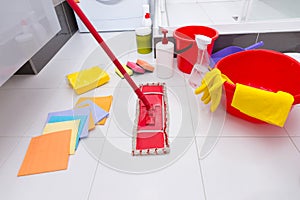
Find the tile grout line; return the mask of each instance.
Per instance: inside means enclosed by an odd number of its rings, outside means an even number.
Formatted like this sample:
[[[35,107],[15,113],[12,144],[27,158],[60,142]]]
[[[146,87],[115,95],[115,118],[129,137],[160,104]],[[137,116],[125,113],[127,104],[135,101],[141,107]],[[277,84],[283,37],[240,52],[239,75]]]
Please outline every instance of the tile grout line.
[[[292,138],[293,137],[289,137],[290,142],[291,142],[298,152],[300,153],[300,149],[298,148],[296,144]]]
[[[101,170],[100,166],[100,162],[101,161],[97,160],[97,165],[94,173],[93,180],[92,180],[88,195],[87,200],[91,199],[90,198],[91,193],[93,188],[93,185],[95,181],[98,169],[98,167],[100,171]],[[100,151],[99,153],[99,157],[101,157],[105,144],[107,141],[107,137],[109,126],[111,122],[112,118],[111,119],[107,121],[110,122],[106,125],[108,126],[106,130],[106,133],[102,135],[104,135],[103,140],[104,138],[103,146],[102,146]],[[112,111],[114,107],[114,103],[112,102],[112,104],[110,108],[110,111]],[[115,98],[117,98],[113,96],[113,101],[112,99],[113,102]]]
[[[22,138],[23,138],[25,137],[17,136],[6,136],[9,137],[13,137],[18,138],[18,140],[12,149],[8,154],[8,155],[0,165],[0,170],[8,160],[13,153],[19,145],[21,142]],[[0,138],[2,137],[4,136],[0,136]]]
[[[293,137],[296,137],[297,139],[297,136],[291,136],[288,132],[286,128],[284,126],[284,129],[287,134],[289,139],[292,144],[300,154],[300,149],[296,144],[293,139]]]
[[[95,181],[98,169],[99,168],[100,171],[102,169],[98,167],[100,166],[100,163],[100,162],[101,161],[97,160],[97,164],[94,174],[93,178],[91,182],[90,188],[88,194],[87,200],[91,199],[90,198],[91,193],[93,188],[93,185]],[[105,144],[107,140],[106,137],[104,139],[103,146],[102,146],[100,151],[99,153],[99,157],[101,157]]]
[[[207,200],[207,193],[205,188],[204,179],[202,167],[200,157],[199,158],[200,153],[198,147],[197,137],[195,135],[195,142],[197,154],[198,159],[197,159],[198,161],[199,169],[201,176],[202,182],[202,186],[204,194],[205,200]]]
[[[193,132],[194,134],[193,136],[196,148],[197,156],[197,158],[199,169],[201,176],[202,187],[205,200],[207,200],[207,196],[205,187],[203,174],[199,155],[200,157],[198,146],[195,129],[194,124],[192,120],[193,120],[191,115],[192,111],[191,113],[191,108],[190,99],[188,98],[187,101],[189,106],[190,116],[192,123],[191,122]],[[189,85],[185,84],[184,83],[185,88],[185,92],[188,97],[187,91],[188,88],[186,87]],[[184,81],[186,81],[185,78]]]

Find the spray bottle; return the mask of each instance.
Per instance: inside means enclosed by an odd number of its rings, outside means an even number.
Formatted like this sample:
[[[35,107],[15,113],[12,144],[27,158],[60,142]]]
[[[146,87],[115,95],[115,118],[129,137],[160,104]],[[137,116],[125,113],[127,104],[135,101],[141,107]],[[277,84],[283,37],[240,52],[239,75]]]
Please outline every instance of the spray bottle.
[[[189,78],[189,83],[193,88],[197,88],[201,83],[202,78],[207,71],[208,73],[210,66],[209,68],[210,60],[210,56],[207,50],[207,45],[209,45],[211,43],[212,39],[206,36],[202,35],[196,35],[195,39],[197,44],[198,49],[198,53],[197,60],[192,70],[191,76]]]
[[[162,33],[164,34],[162,41],[157,43],[156,46],[156,64],[157,76],[161,78],[169,78],[173,75],[173,71],[174,49],[174,43],[168,41],[166,34],[169,32],[165,29],[162,29]]]

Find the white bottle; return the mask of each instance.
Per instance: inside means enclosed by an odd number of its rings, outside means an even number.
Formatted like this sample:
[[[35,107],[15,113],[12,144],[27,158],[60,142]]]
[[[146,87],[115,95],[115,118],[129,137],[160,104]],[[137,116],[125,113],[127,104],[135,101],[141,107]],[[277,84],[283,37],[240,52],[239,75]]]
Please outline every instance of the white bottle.
[[[169,42],[166,36],[166,35],[168,31],[164,29],[163,28],[162,32],[164,35],[162,41],[157,43],[156,46],[156,66],[157,76],[160,78],[169,78],[173,76],[174,66],[173,68],[174,61],[173,63],[174,57],[174,44],[171,42]]]
[[[150,27],[151,29],[152,25],[152,21],[151,17],[150,12],[149,4],[144,4],[143,7],[143,16],[142,25],[146,27]]]
[[[207,51],[207,45],[209,45],[211,43],[212,39],[206,36],[202,35],[196,35],[195,39],[197,44],[198,49],[198,53],[197,60],[193,68],[190,76],[188,81],[191,86],[191,87],[196,88],[201,85],[201,82],[203,77],[205,73],[209,71],[210,57]]]

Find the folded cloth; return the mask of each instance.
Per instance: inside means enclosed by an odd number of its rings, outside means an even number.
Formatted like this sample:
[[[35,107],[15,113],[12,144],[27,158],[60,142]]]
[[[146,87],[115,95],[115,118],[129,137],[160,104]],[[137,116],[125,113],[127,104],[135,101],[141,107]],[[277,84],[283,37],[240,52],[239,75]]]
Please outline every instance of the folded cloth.
[[[81,94],[89,91],[106,83],[110,80],[108,73],[99,67],[95,66],[93,67],[76,72],[67,75],[67,78],[71,86],[75,91],[77,94]]]
[[[76,105],[77,105],[83,102],[83,101],[90,100],[92,101],[107,112],[109,112],[112,103],[113,97],[112,95],[108,96],[102,96],[86,97],[80,97],[77,102]],[[106,121],[107,117],[101,120],[101,121],[96,124],[100,125],[104,125]]]
[[[294,101],[294,97],[290,94],[286,92],[280,91],[276,93],[248,86],[237,83],[234,95],[232,101],[231,105],[237,109],[241,112],[255,118],[271,124],[283,127],[291,108]]]

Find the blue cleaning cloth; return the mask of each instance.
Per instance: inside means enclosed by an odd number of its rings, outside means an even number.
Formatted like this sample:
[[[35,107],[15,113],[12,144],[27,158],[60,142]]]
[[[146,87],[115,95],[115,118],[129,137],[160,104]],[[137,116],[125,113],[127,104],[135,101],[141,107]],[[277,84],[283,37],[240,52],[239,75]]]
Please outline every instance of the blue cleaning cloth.
[[[109,113],[104,110],[92,101],[90,100],[86,100],[76,105],[77,108],[84,108],[89,107],[89,108],[92,113],[93,118],[95,122],[95,124],[102,120],[103,118],[108,117]]]

